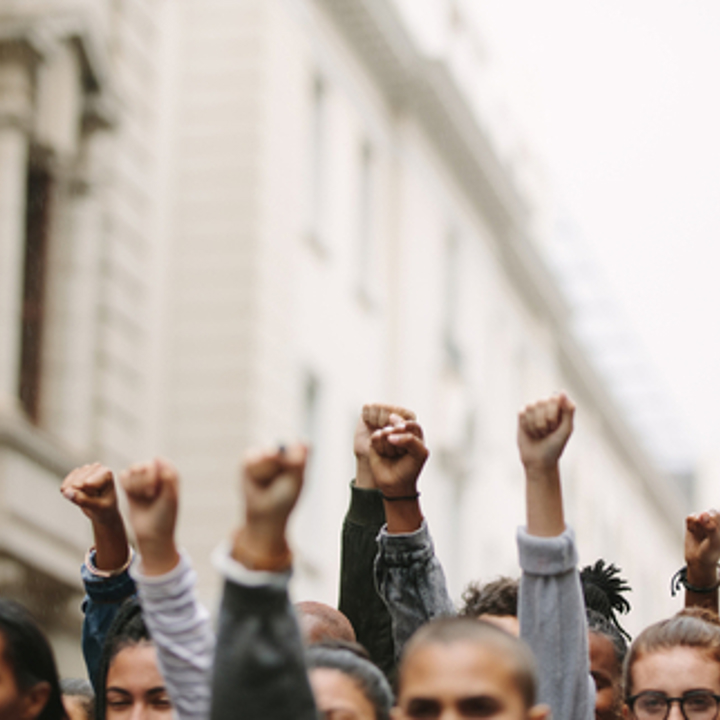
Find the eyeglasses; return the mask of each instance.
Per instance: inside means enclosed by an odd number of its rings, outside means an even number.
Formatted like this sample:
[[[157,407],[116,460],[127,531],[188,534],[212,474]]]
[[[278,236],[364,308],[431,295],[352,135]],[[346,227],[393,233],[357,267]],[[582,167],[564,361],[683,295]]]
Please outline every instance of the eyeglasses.
[[[627,699],[626,703],[632,712],[638,720],[666,720],[670,713],[672,703],[677,702],[685,720],[716,720],[720,706],[720,695],[715,694],[708,690],[697,690],[684,693],[681,697],[668,697],[664,693],[653,691],[645,691]]]

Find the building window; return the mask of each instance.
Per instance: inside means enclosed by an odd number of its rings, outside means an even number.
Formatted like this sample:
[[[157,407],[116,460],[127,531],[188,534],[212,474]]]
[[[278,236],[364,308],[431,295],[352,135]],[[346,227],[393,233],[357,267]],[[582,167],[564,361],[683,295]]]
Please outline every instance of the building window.
[[[311,187],[310,208],[310,241],[320,250],[327,251],[327,242],[325,225],[327,182],[327,114],[328,92],[327,83],[324,77],[317,74],[313,80],[312,89],[311,148],[311,172],[310,183]]]
[[[461,356],[458,331],[459,319],[460,284],[461,274],[460,238],[455,230],[451,230],[447,235],[444,246],[444,277],[442,329],[444,350],[447,363],[453,370],[460,370]]]
[[[51,174],[44,164],[31,163],[28,170],[26,212],[21,344],[21,359],[19,393],[21,404],[28,417],[35,423],[39,422],[42,367],[42,352],[45,281],[53,183]]]
[[[360,154],[360,165],[358,199],[357,249],[356,256],[356,280],[358,291],[362,300],[369,302],[372,298],[373,244],[374,222],[375,160],[373,146],[368,141],[362,143]]]

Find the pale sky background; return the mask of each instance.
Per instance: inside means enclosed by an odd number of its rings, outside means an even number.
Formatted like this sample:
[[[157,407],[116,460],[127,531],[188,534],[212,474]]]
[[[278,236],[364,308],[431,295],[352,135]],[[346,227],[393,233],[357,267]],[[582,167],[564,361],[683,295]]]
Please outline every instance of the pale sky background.
[[[720,433],[720,229],[720,1],[711,0],[465,0],[466,12],[478,11],[498,59],[512,71],[529,77],[539,115],[531,119],[546,139],[547,159],[556,194],[580,227],[593,256],[664,387],[678,409],[678,413],[702,461],[720,454],[717,450]]]

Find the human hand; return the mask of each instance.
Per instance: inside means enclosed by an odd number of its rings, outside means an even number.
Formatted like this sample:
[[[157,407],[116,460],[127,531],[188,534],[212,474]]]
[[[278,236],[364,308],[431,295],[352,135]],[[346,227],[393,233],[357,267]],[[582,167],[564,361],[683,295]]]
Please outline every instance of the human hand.
[[[60,491],[65,498],[78,506],[93,524],[104,525],[117,522],[120,516],[114,478],[111,470],[99,463],[94,463],[76,468],[67,475],[61,486]]]
[[[160,458],[143,463],[135,464],[120,474],[120,482],[127,496],[129,516],[142,557],[143,569],[147,575],[160,575],[170,571],[177,565],[179,558],[174,539],[178,508],[179,480],[177,470],[167,461]]]
[[[269,451],[262,451],[249,454],[244,461],[242,471],[242,491],[245,502],[246,525],[236,536],[233,551],[234,558],[246,564],[248,556],[253,559],[253,569],[274,568],[275,559],[290,558],[285,534],[288,519],[297,502],[302,488],[309,448],[302,444],[296,444],[288,448],[282,447]]]
[[[387,426],[390,422],[390,415],[396,415],[405,420],[413,421],[417,418],[413,412],[399,406],[380,403],[371,403],[363,406],[356,428],[354,438],[354,451],[356,458],[356,472],[355,483],[357,487],[366,488],[375,488],[376,484],[371,469],[369,460],[371,437],[374,432]]]
[[[425,443],[421,426],[415,420],[406,420],[398,414],[392,413],[388,416],[389,424],[373,433],[371,437],[368,459],[376,485],[381,491],[384,497],[411,497],[417,494],[417,484],[420,473],[429,455],[429,451]]]
[[[543,471],[554,470],[557,466],[559,459],[572,432],[575,404],[562,392],[549,398],[526,406],[519,414],[517,439],[522,463],[526,469],[535,469]]]
[[[112,471],[98,462],[79,467],[70,472],[63,482],[60,489],[64,497],[79,507],[92,523],[95,548],[95,565],[97,569],[105,571],[116,570],[123,567],[127,561],[129,550],[125,528],[119,509],[116,487]]]
[[[691,565],[700,568],[711,568],[714,574],[720,558],[720,513],[714,509],[703,512],[689,515],[686,519],[685,550],[685,560],[689,569]]]

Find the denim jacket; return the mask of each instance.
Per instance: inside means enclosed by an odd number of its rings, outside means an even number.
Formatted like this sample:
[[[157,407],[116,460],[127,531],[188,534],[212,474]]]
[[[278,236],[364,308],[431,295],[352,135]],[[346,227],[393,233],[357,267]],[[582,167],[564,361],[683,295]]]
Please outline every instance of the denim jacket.
[[[89,678],[96,692],[98,692],[96,685],[98,667],[106,635],[119,608],[126,599],[136,594],[136,585],[127,570],[117,576],[106,578],[94,574],[84,563],[81,568],[81,575],[86,594],[82,604],[84,619],[82,630],[82,650]],[[90,563],[95,564],[95,550],[90,552]]]
[[[400,658],[403,648],[414,632],[425,623],[437,617],[456,615],[455,609],[448,593],[443,569],[436,556],[426,521],[423,521],[421,528],[411,534],[389,534],[385,525],[380,531],[377,540],[379,550],[375,562],[375,580],[378,593],[384,600],[390,613],[395,647],[396,661]]]

